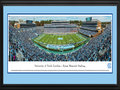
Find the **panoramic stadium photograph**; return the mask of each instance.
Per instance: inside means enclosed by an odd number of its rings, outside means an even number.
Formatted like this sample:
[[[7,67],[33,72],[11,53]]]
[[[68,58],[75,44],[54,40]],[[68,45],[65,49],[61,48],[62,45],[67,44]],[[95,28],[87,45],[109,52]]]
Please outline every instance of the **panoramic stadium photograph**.
[[[8,49],[9,61],[112,61],[112,16],[110,15],[8,15]]]

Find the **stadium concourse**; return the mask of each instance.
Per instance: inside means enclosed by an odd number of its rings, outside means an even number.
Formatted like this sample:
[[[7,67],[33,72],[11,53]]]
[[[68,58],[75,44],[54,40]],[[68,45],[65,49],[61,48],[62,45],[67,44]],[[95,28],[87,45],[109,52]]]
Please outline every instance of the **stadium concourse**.
[[[88,43],[83,46],[78,50],[77,50],[74,52],[70,52],[66,54],[58,54],[46,52],[45,50],[38,48],[40,47],[35,46],[34,41],[33,43],[32,39],[38,36],[43,33],[43,28],[45,27],[39,26],[41,27],[24,28],[17,29],[10,25],[9,26],[9,61],[111,61],[111,28],[111,24],[109,24],[104,30],[104,32],[97,36],[90,39]]]

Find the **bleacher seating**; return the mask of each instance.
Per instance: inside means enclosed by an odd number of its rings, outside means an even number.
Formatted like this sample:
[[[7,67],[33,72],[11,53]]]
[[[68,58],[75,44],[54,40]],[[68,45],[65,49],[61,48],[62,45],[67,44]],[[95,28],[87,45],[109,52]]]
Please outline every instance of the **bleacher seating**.
[[[96,37],[91,38],[91,40],[81,48],[80,49],[75,51],[76,52],[71,52],[64,55],[62,54],[49,53],[44,50],[39,48],[40,47],[35,46],[32,40],[32,38],[36,37],[38,33],[39,36],[42,32],[43,27],[23,28],[19,29],[17,29],[13,28],[15,27],[9,26],[9,61],[111,61],[111,25],[108,25],[106,29],[105,29],[103,33]],[[20,55],[19,57],[17,56],[18,54]],[[102,51],[102,55],[101,53]]]

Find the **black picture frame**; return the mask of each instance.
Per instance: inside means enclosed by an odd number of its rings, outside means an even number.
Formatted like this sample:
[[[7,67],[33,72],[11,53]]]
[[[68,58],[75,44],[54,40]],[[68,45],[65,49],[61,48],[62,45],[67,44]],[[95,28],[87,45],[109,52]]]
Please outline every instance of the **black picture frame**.
[[[33,0],[35,1],[31,0],[2,0],[0,3],[0,23],[1,33],[0,38],[1,36],[0,44],[1,42],[0,47],[1,47],[0,50],[1,51],[0,58],[1,56],[0,65],[0,88],[3,89],[19,89],[17,88],[22,89],[57,89],[55,90],[62,89],[120,89],[120,79],[119,81],[120,73],[120,65],[119,67],[120,61],[119,62],[120,58],[120,55],[119,57],[120,49],[119,47],[120,43],[120,34],[119,36],[120,30],[119,32],[120,26],[120,1],[118,0],[68,0],[70,1],[66,0]],[[3,7],[4,5],[9,6],[117,6],[117,85],[109,84],[99,84],[101,85],[97,84],[84,84],[86,85],[82,84],[31,84],[33,85],[29,84],[3,84]]]

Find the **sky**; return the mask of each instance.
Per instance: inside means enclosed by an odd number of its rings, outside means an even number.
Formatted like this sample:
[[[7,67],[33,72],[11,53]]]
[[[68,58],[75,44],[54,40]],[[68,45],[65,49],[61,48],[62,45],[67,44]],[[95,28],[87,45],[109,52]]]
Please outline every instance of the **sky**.
[[[27,20],[39,21],[44,20],[54,20],[67,21],[73,20],[77,20],[81,21],[79,20],[84,21],[86,20],[86,17],[91,17],[91,16],[8,16],[10,21],[11,20],[19,21],[19,19],[26,21]],[[101,21],[102,22],[111,22],[112,19],[111,16],[93,16],[92,15],[92,19],[97,19]]]

